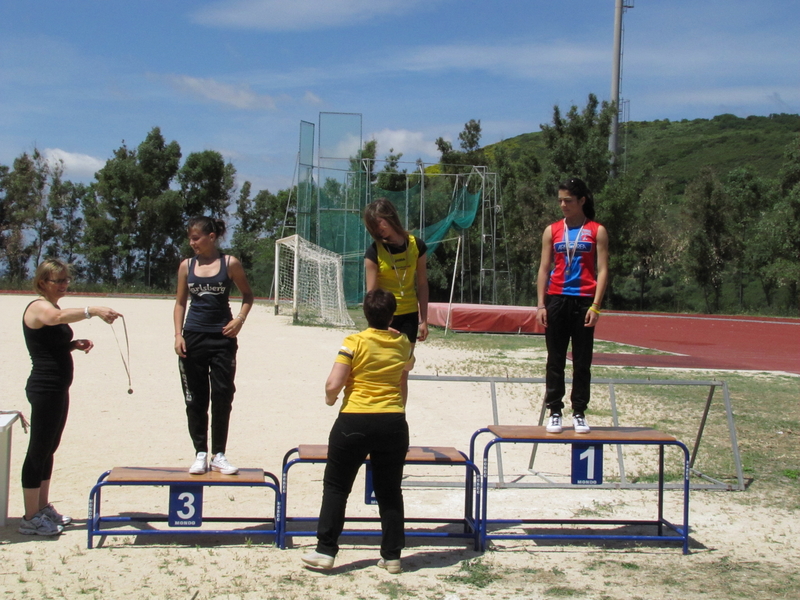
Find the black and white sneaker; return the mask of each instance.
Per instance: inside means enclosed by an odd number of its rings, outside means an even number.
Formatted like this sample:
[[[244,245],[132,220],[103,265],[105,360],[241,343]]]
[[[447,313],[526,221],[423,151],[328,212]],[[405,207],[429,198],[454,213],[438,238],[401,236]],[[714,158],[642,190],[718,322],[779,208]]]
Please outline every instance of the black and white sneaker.
[[[58,513],[54,507],[52,503],[41,509],[39,514],[43,514],[52,522],[57,525],[65,526],[70,524],[73,520],[71,517]]]
[[[572,419],[575,433],[581,434],[585,434],[590,432],[590,428],[584,414],[573,414]]]
[[[560,433],[563,431],[562,420],[562,414],[551,414],[546,427],[546,431],[549,433]]]

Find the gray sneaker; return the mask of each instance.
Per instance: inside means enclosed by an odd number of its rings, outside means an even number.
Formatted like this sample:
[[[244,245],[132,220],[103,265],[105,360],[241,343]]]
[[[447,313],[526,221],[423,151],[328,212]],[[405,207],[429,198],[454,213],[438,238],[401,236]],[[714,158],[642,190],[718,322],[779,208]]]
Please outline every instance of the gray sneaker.
[[[51,503],[42,509],[41,509],[39,514],[43,514],[52,522],[57,525],[65,526],[70,524],[73,520],[71,517],[58,513]]]
[[[20,534],[30,535],[53,536],[59,535],[63,531],[63,527],[54,523],[46,516],[39,512],[32,519],[28,520],[23,517],[20,522],[18,530]]]

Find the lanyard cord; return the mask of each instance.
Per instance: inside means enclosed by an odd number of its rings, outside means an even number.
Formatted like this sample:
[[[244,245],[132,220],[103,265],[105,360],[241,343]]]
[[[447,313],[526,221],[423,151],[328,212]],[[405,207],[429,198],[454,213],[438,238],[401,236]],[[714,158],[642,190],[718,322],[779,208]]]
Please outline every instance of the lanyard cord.
[[[128,334],[124,315],[120,315],[123,325],[127,354],[127,360],[122,351],[113,322],[111,326],[117,345],[128,379],[129,386],[128,393],[133,394],[131,379],[130,360],[130,351]]]
[[[582,231],[587,220],[585,217],[572,247],[572,252],[570,255],[570,249],[569,230],[565,218],[563,222],[564,224],[564,237],[566,248],[565,248],[567,260],[566,270],[569,274],[577,249],[578,243],[581,237]]]

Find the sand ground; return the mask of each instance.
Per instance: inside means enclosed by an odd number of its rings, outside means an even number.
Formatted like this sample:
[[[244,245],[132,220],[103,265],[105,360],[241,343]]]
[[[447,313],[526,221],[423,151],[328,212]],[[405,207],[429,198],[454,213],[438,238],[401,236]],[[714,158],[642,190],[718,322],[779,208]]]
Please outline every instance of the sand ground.
[[[796,566],[800,558],[800,523],[793,511],[764,507],[758,492],[693,492],[691,502],[692,553],[683,557],[676,545],[544,543],[499,540],[483,557],[466,542],[455,540],[439,543],[409,538],[402,576],[393,576],[374,566],[378,556],[375,538],[344,538],[336,569],[322,574],[303,569],[299,556],[313,546],[313,537],[296,537],[287,551],[272,547],[272,540],[229,536],[107,536],[97,549],[87,550],[85,525],[88,493],[100,474],[114,466],[189,467],[192,457],[172,341],[172,299],[66,297],[64,308],[107,303],[125,315],[129,335],[133,396],[126,393],[129,385],[114,332],[125,350],[121,322],[113,329],[98,319],[74,324],[75,336],[94,340],[95,349],[87,355],[76,352],[69,421],[56,459],[51,498],[59,510],[77,521],[56,539],[33,538],[16,533],[23,500],[18,485],[28,438],[17,424],[13,428],[8,525],[0,530],[0,598],[444,598],[531,598],[561,596],[596,598],[708,597],[796,597]],[[256,305],[240,337],[237,384],[227,456],[240,467],[258,467],[279,475],[284,454],[300,443],[324,443],[337,410],[324,405],[323,385],[345,330],[294,326],[267,306]],[[493,421],[487,384],[412,382],[408,414],[413,445],[453,446],[467,452],[471,433]],[[653,518],[655,497],[645,491],[493,490],[491,499],[499,516],[599,514],[633,518]],[[33,295],[0,295],[0,409],[29,412],[24,387],[30,366],[21,331],[21,314]],[[206,491],[204,514],[269,516],[273,497],[263,489],[219,488]],[[135,511],[166,513],[167,488],[108,488],[103,498],[103,515]],[[407,516],[459,516],[463,493],[451,488],[414,487],[406,490]],[[321,490],[321,467],[300,464],[292,471],[289,514],[313,516],[318,509]],[[505,424],[534,424],[542,390],[516,387],[498,398],[500,421]],[[448,365],[471,360],[471,354],[439,344],[419,344],[416,374],[448,374]],[[537,464],[560,477],[570,472],[567,446],[553,446],[537,456]],[[529,448],[503,453],[506,478],[526,477]],[[461,471],[410,469],[408,481],[459,481]],[[376,509],[363,504],[363,485],[358,481],[349,505],[351,514],[375,515]],[[677,493],[667,493],[667,509],[677,521],[680,505]]]

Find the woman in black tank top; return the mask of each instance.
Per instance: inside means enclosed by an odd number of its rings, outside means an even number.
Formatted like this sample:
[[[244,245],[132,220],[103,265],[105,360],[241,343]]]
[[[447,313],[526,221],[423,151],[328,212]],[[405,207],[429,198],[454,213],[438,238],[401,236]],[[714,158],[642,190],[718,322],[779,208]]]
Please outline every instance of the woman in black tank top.
[[[72,350],[81,350],[88,353],[94,345],[88,339],[73,339],[73,333],[69,324],[96,316],[111,324],[120,314],[109,307],[91,306],[80,308],[61,309],[57,302],[66,294],[70,280],[68,264],[56,259],[46,259],[38,266],[33,282],[33,288],[40,296],[26,307],[23,317],[23,333],[32,363],[32,369],[26,385],[26,393],[31,406],[31,425],[28,449],[22,470],[22,479],[25,513],[19,527],[19,533],[34,535],[58,535],[72,519],[58,513],[49,502],[49,492],[55,451],[58,447],[66,421],[69,404],[69,390],[73,375]]]
[[[209,468],[208,450],[209,406],[211,407],[211,469],[229,475],[236,474],[238,469],[230,464],[225,456],[230,416],[235,388],[234,382],[236,366],[237,337],[253,304],[253,294],[240,261],[219,251],[216,243],[224,235],[226,227],[223,221],[206,217],[197,217],[189,220],[188,231],[189,242],[195,256],[182,262],[179,268],[176,301],[174,309],[175,351],[179,358],[179,368],[187,415],[189,432],[195,449],[195,459],[189,470],[190,474],[204,474]],[[233,318],[229,303],[229,295],[234,283],[242,294],[242,303],[238,315]],[[187,300],[191,299],[187,315]]]

